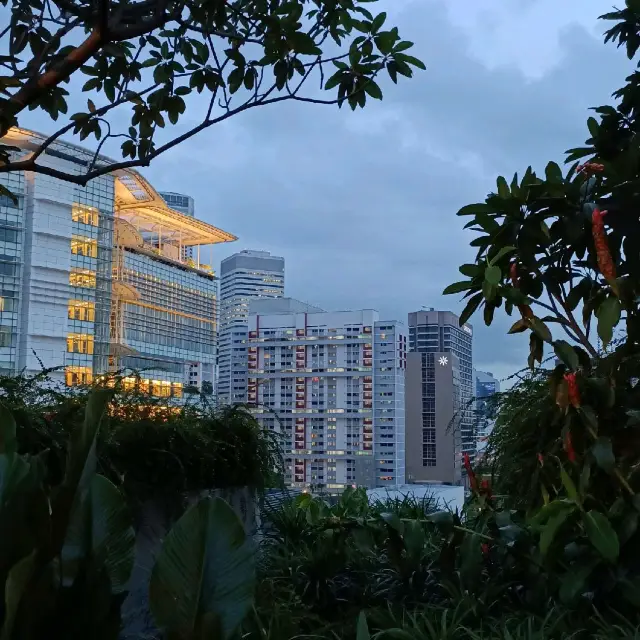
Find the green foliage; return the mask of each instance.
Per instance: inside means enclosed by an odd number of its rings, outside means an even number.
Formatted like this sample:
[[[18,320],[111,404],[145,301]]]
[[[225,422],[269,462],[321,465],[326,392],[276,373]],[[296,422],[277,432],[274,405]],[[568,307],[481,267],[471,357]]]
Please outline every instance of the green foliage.
[[[120,167],[144,166],[163,152],[208,127],[249,109],[288,100],[325,104],[347,104],[353,109],[365,106],[368,98],[383,99],[378,79],[383,72],[396,84],[399,76],[411,78],[415,69],[425,69],[424,63],[408,53],[414,44],[401,39],[397,28],[386,24],[386,13],[371,13],[372,0],[216,0],[152,0],[145,2],[110,0],[63,2],[56,0],[2,0],[2,5],[11,6],[12,22],[0,35],[6,41],[6,55],[0,57],[0,138],[20,123],[24,110],[40,109],[55,121],[64,116],[67,121],[26,159],[8,141],[0,147],[0,172],[24,169],[43,172],[79,184]],[[85,173],[78,175],[46,167],[36,161],[52,141],[73,133],[81,141],[94,135],[100,150],[106,142],[119,142],[123,162],[90,162]],[[80,94],[86,107],[68,116],[71,95],[79,90],[65,87],[71,79],[82,83]],[[163,133],[183,120],[188,106],[190,126],[175,137]],[[301,94],[303,87],[316,78],[327,95],[321,93]]]
[[[529,167],[520,180],[516,174],[510,184],[502,176],[484,202],[463,207],[458,214],[472,219],[466,226],[477,234],[470,244],[478,249],[475,264],[460,267],[467,280],[452,285],[446,293],[462,292],[468,300],[464,320],[482,306],[487,326],[498,309],[519,316],[509,333],[530,332],[529,375],[496,400],[498,418],[489,440],[483,470],[492,476],[499,498],[490,506],[481,492],[475,491],[470,504],[483,511],[494,551],[502,564],[518,569],[510,584],[517,584],[526,604],[549,602],[583,614],[591,606],[626,616],[633,628],[638,618],[638,507],[640,503],[640,451],[636,416],[640,415],[640,260],[640,159],[637,134],[640,75],[635,71],[616,95],[619,104],[595,108],[598,118],[589,118],[587,146],[567,152],[568,171],[549,161],[542,176]],[[628,56],[634,57],[640,43],[640,3],[628,0],[625,8],[603,17],[616,22],[605,37],[627,47]],[[496,534],[505,518],[517,524],[509,547],[500,546]],[[560,362],[553,369],[540,368],[551,349]],[[600,343],[593,342],[594,324]],[[575,160],[588,158],[582,166]]]
[[[117,384],[109,412],[104,416],[96,443],[98,469],[115,484],[122,485],[126,495],[133,500],[143,499],[151,494],[176,495],[208,488],[228,488],[248,486],[260,490],[267,486],[277,486],[282,472],[280,443],[276,435],[263,431],[253,417],[243,408],[230,408],[217,411],[208,406],[204,397],[182,407],[167,406],[163,400],[133,391],[126,391]],[[68,438],[81,423],[89,389],[78,389],[73,393],[58,391],[46,371],[35,376],[0,377],[0,394],[16,418],[18,451],[35,455],[46,451],[47,467],[52,482],[58,482],[66,464]]]
[[[96,439],[108,404],[115,392],[98,388],[87,395],[83,424],[72,430],[64,476],[59,484],[49,485],[43,458],[17,454],[16,426],[12,412],[1,405],[0,490],[0,579],[5,597],[0,606],[0,638],[27,640],[45,637],[117,639],[120,631],[120,606],[124,598],[134,562],[134,535],[131,517],[123,494],[107,478],[96,474]],[[232,637],[253,603],[255,555],[237,515],[223,500],[205,498],[186,511],[166,537],[152,573],[150,601],[156,620],[168,637],[189,640],[215,633],[215,637]]]

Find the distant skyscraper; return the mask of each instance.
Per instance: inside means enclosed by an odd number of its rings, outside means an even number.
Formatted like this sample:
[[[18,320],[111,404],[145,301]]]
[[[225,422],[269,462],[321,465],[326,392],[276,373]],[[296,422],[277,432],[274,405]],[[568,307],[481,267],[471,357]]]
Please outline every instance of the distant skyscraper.
[[[195,217],[195,200],[190,196],[173,192],[159,192],[159,194],[170,207],[180,212],[191,217]],[[193,247],[182,247],[182,258],[185,260],[193,260],[194,256]]]
[[[195,217],[195,204],[194,199],[190,196],[173,192],[159,192],[159,194],[171,208],[191,217]]]
[[[271,255],[269,252],[244,250],[229,257],[222,261],[220,275],[220,331],[218,393],[218,404],[223,405],[247,402],[247,326],[249,311],[249,302],[254,299],[267,298],[281,298],[284,294],[284,258]]]
[[[493,406],[490,400],[491,397],[500,392],[500,382],[489,372],[483,372],[473,369],[475,388],[475,430],[478,440],[477,451],[484,449],[483,439],[488,436],[493,426],[494,418],[493,413]]]
[[[295,488],[318,487],[338,492],[353,484],[368,487],[392,486],[405,483],[405,418],[404,393],[407,335],[404,325],[396,321],[378,321],[378,312],[371,310],[326,312],[289,298],[251,302],[249,319],[248,398],[258,419],[265,428],[283,432],[287,484]]]
[[[461,478],[461,453],[468,453],[473,460],[475,455],[474,414],[471,404],[474,392],[472,357],[472,328],[469,324],[459,327],[459,317],[450,312],[432,310],[409,313],[409,348],[406,389],[407,415],[407,473],[411,481],[426,481],[459,482]]]

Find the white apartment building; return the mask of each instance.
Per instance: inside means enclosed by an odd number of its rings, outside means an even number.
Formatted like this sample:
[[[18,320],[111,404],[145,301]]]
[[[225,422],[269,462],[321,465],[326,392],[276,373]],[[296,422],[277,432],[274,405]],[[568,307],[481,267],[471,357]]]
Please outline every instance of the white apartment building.
[[[378,321],[378,312],[371,310],[325,312],[288,298],[252,303],[248,326],[248,398],[255,414],[264,427],[281,432],[286,464],[286,481],[289,486],[300,488],[308,487],[339,491],[350,485],[373,487],[401,485],[405,482],[405,458],[404,377],[406,364],[407,334],[404,324],[394,321]]]
[[[275,256],[265,251],[243,250],[221,261],[220,277],[220,334],[218,368],[218,383],[217,396],[219,406],[247,402],[247,326],[250,301],[257,299],[281,298],[284,294],[284,258]]]
[[[190,390],[213,394],[217,339],[217,279],[211,266],[200,260],[201,247],[234,240],[235,236],[171,208],[143,176],[132,170],[123,170],[94,179],[85,187],[33,172],[2,174],[0,182],[17,196],[17,203],[6,197],[0,198],[0,373],[39,372],[42,366],[59,369],[52,376],[70,386],[92,382],[98,375],[126,370],[141,372],[125,378],[125,382],[155,396],[181,398]],[[38,163],[72,173],[83,173],[94,158],[93,152],[66,142],[54,142],[39,158]],[[16,156],[30,154],[47,136],[20,129],[11,129],[3,142],[17,147]],[[184,260],[184,250],[194,248],[197,260]]]

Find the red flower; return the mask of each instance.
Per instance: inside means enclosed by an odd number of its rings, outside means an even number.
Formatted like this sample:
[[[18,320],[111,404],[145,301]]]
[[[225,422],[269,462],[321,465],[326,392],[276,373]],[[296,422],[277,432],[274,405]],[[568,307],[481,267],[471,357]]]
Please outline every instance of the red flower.
[[[575,462],[576,458],[575,451],[572,444],[572,440],[570,431],[567,431],[565,438],[564,444],[564,448],[570,462]]]
[[[598,267],[601,273],[610,284],[616,279],[616,275],[615,266],[608,246],[607,235],[604,226],[603,216],[608,212],[597,209],[593,210],[592,219],[592,234],[596,251]]]
[[[541,453],[539,453],[537,454],[538,462],[539,462],[542,467],[544,463],[544,459]]]
[[[482,543],[481,547],[483,555],[486,556],[488,556],[489,552],[489,547],[488,543]]]
[[[510,268],[510,276],[512,285],[516,288],[520,287],[519,286],[519,282],[517,268],[517,264],[515,261],[511,263]]]
[[[577,173],[583,173],[586,175],[591,175],[595,173],[599,173],[603,172],[605,168],[603,164],[597,163],[593,163],[589,162],[584,164],[577,167]]]
[[[478,484],[477,479],[473,470],[470,462],[470,458],[468,454],[464,453],[463,457],[464,461],[464,466],[466,471],[469,478],[470,485],[471,489],[476,494],[478,490]]]
[[[576,377],[576,373],[568,373],[564,375],[565,382],[567,382],[568,396],[569,403],[575,408],[579,408],[581,404],[581,400]]]
[[[488,479],[482,479],[481,484],[481,489],[483,494],[490,500],[492,499],[492,493],[490,483]]]

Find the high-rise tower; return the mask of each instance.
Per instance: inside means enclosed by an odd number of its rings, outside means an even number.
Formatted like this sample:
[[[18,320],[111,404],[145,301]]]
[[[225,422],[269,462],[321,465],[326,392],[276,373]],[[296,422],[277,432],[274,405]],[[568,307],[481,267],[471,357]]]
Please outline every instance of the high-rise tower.
[[[472,327],[468,324],[460,326],[458,317],[453,312],[430,310],[409,313],[409,351],[407,369],[406,398],[407,406],[407,473],[412,481],[424,481],[459,482],[461,478],[461,454],[466,453],[473,459],[476,449],[476,440],[474,432],[474,413],[471,404],[474,393],[472,354]]]
[[[265,251],[244,250],[222,260],[220,274],[220,335],[218,368],[218,404],[223,405],[247,402],[247,326],[250,300],[265,298],[281,298],[284,294],[284,258],[275,256]]]

